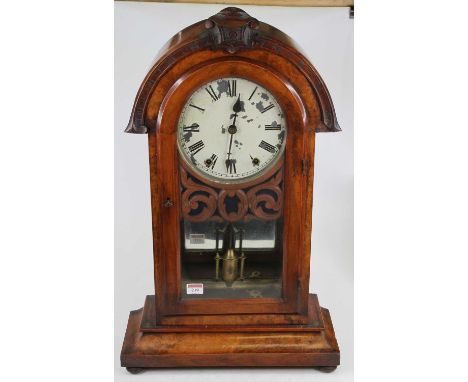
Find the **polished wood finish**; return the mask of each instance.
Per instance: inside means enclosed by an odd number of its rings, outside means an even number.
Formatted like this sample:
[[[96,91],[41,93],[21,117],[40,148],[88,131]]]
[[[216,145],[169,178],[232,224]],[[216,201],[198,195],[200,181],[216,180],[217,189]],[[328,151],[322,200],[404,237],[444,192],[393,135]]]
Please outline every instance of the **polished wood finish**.
[[[129,319],[121,356],[122,365],[128,368],[138,368],[130,372],[140,372],[142,368],[193,367],[230,367],[234,366],[257,367],[280,367],[285,366],[324,367],[323,371],[330,371],[339,364],[339,348],[336,340],[330,315],[327,309],[321,308],[320,312],[323,322],[323,329],[312,331],[295,331],[281,332],[275,327],[256,332],[244,331],[239,327],[219,332],[203,331],[181,332],[166,331],[156,332],[141,332],[140,328],[143,315],[143,309],[131,312]]]
[[[198,325],[179,325],[175,322],[171,325],[158,325],[155,314],[156,311],[154,295],[147,296],[144,305],[140,329],[143,332],[217,332],[237,330],[240,331],[270,331],[273,329],[278,332],[299,331],[319,331],[324,329],[324,327],[317,296],[316,294],[309,295],[308,314],[306,321],[302,324],[291,324],[289,321],[282,324],[274,324],[276,316],[272,315],[266,319],[264,323],[257,320],[255,325],[243,324],[238,320],[238,316],[232,315],[236,323],[230,323],[229,317],[224,316],[222,323],[217,317],[207,316],[205,320]],[[243,320],[247,323],[247,318]]]
[[[304,366],[333,368],[339,364],[339,351],[328,310],[319,307],[317,296],[309,294],[310,245],[314,167],[315,133],[325,131],[339,131],[331,98],[317,71],[287,36],[270,25],[260,22],[237,8],[226,8],[217,14],[185,29],[175,36],[163,50],[142,84],[136,98],[127,132],[148,134],[151,190],[155,295],[146,297],[145,308],[131,313],[121,357],[122,365],[135,372],[142,367],[239,366]],[[283,158],[276,166],[248,184],[227,186],[216,195],[212,192],[213,199],[222,199],[223,193],[245,191],[250,211],[255,208],[253,193],[258,185],[281,174],[282,205],[278,208],[283,218],[282,246],[276,255],[282,256],[281,298],[206,299],[182,300],[181,281],[181,253],[180,224],[186,203],[181,192],[188,168],[184,166],[177,147],[177,123],[183,106],[192,93],[202,85],[222,77],[242,77],[257,83],[271,92],[284,111],[288,129]],[[209,183],[206,179],[198,178],[202,183]]]

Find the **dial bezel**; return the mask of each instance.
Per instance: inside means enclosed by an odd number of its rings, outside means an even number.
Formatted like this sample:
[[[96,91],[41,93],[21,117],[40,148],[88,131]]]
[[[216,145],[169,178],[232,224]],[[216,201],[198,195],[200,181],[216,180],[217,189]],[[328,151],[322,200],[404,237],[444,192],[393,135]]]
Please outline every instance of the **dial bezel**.
[[[220,76],[203,83],[192,91],[185,100],[180,113],[177,119],[176,133],[177,147],[184,169],[190,172],[209,184],[216,186],[227,186],[232,185],[234,186],[254,184],[267,178],[275,173],[281,166],[284,157],[284,153],[287,142],[288,128],[287,117],[284,111],[284,107],[278,99],[274,92],[270,90],[267,86],[246,76],[233,74],[225,76]],[[239,178],[222,178],[203,171],[191,163],[190,159],[182,146],[179,133],[180,121],[182,117],[182,113],[186,108],[191,99],[197,91],[211,83],[222,79],[243,79],[268,91],[274,99],[274,101],[279,107],[283,116],[285,134],[280,149],[272,160],[261,170],[245,177]]]

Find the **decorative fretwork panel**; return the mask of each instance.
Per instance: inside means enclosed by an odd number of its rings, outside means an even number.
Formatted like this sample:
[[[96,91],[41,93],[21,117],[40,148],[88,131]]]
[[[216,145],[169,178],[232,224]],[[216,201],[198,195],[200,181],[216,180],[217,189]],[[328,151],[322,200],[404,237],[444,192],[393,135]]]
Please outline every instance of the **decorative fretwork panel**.
[[[182,213],[185,220],[193,222],[211,221],[246,222],[256,219],[265,220],[276,220],[282,215],[283,199],[283,171],[281,168],[273,175],[265,181],[259,184],[247,188],[229,189],[218,188],[207,185],[193,176],[181,167],[182,203]]]

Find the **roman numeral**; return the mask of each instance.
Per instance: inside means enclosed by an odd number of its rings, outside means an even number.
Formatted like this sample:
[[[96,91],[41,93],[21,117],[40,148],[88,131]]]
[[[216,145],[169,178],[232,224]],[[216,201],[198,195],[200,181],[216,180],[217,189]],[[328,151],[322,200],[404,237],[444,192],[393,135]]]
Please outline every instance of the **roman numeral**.
[[[260,144],[259,145],[260,148],[262,148],[271,153],[275,153],[276,149],[275,146],[272,145],[262,140]]]
[[[253,96],[255,93],[258,87],[257,85],[255,88],[248,99],[250,101]]]
[[[275,105],[271,104],[270,105],[266,107],[262,110],[261,109],[261,113],[264,113],[269,110],[275,107],[273,106]]]
[[[211,97],[214,100],[212,101],[217,101],[219,99],[215,92],[214,91],[211,85],[209,87],[205,88],[205,89]]]
[[[205,111],[205,109],[192,104],[189,104],[189,106],[197,109],[203,112]]]
[[[236,80],[228,80],[228,93],[230,97],[236,97]]]
[[[214,169],[215,165],[217,161],[218,157],[216,154],[212,154],[210,158],[212,162],[211,167],[210,165],[211,169]]]
[[[183,131],[186,132],[199,132],[199,125],[196,123],[194,123],[190,126],[183,126]]]
[[[197,142],[188,147],[188,148],[192,154],[193,155],[195,155],[202,150],[205,146],[203,141],[201,140]]]
[[[278,125],[265,125],[265,130],[281,130],[281,125],[280,125],[276,124]]]
[[[234,173],[235,175],[236,171],[236,160],[234,159],[230,159],[226,160],[226,166],[227,170],[230,174]]]

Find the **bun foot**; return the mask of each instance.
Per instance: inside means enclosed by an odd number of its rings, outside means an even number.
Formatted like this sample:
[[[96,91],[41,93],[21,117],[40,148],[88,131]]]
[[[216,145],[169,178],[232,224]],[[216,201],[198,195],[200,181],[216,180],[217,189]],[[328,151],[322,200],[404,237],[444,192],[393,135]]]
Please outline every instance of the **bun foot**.
[[[126,369],[129,373],[134,374],[139,374],[146,370],[144,368],[132,367],[126,367]]]
[[[319,367],[315,367],[315,369],[324,373],[330,373],[336,370],[337,366],[321,366]]]

